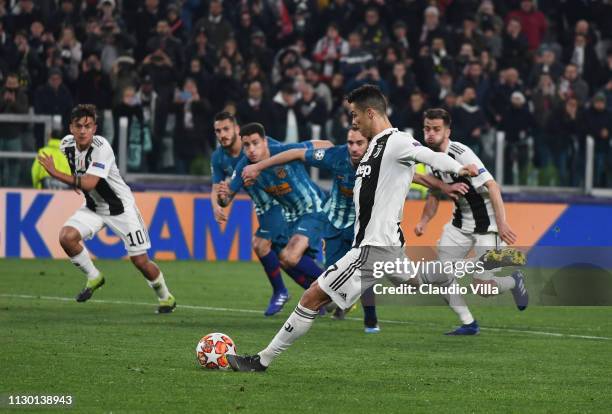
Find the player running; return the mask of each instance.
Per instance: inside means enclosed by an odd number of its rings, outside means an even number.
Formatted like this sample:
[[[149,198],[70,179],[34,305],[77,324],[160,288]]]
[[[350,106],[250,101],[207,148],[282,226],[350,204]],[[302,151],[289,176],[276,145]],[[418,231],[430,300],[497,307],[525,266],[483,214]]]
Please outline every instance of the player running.
[[[330,148],[310,149],[291,149],[245,167],[242,174],[244,180],[255,180],[261,172],[265,169],[295,161],[301,161],[308,165],[328,170],[334,177],[330,196],[327,217],[329,222],[325,237],[325,268],[331,266],[351,250],[354,234],[355,210],[353,202],[353,190],[355,183],[355,173],[358,165],[368,147],[369,140],[356,129],[352,128],[348,131],[347,144],[335,146]],[[365,333],[378,333],[380,329],[376,312],[374,295],[371,289],[363,293],[361,298],[364,314]],[[414,181],[420,184],[441,190],[455,198],[459,195],[467,192],[467,185],[463,183],[448,185],[432,176],[426,176],[415,174]],[[338,319],[342,319],[345,309],[337,308],[334,316]]]
[[[438,244],[438,253],[440,261],[451,261],[457,259],[464,259],[473,248],[478,258],[485,250],[515,243],[517,236],[506,221],[504,206],[499,187],[482,162],[470,148],[456,141],[451,141],[451,116],[445,109],[433,108],[424,112],[424,134],[426,144],[433,150],[439,153],[444,153],[464,164],[468,163],[477,165],[479,173],[476,177],[459,177],[451,173],[441,171],[434,167],[429,167],[430,174],[447,183],[463,182],[469,186],[469,191],[456,201],[452,220],[446,224]],[[472,279],[476,285],[488,284],[497,287],[499,293],[511,290],[516,304],[519,310],[524,310],[528,304],[528,293],[526,289],[522,272],[518,269],[509,276],[501,277],[486,273]],[[479,327],[465,303],[451,306],[459,317],[463,325],[448,335],[473,335],[479,333]],[[424,234],[428,223],[436,214],[439,202],[438,194],[430,191],[420,221],[416,226],[414,231],[417,236]]]
[[[327,220],[324,210],[325,196],[315,183],[311,180],[302,163],[293,162],[265,172],[255,181],[242,181],[242,171],[249,162],[258,162],[280,152],[297,147],[308,148],[317,147],[328,147],[332,145],[329,141],[308,141],[304,143],[286,145],[269,143],[270,139],[266,137],[264,127],[256,122],[241,127],[240,131],[245,157],[237,166],[230,185],[223,183],[218,190],[220,205],[227,205],[238,191],[244,186],[248,191],[251,186],[260,187],[283,207],[287,224],[288,244],[279,252],[279,259],[283,269],[291,269],[299,271],[304,276],[300,283],[303,287],[308,288],[312,282],[322,271],[314,259],[318,251]]]
[[[304,294],[294,311],[267,347],[255,356],[228,356],[228,360],[234,370],[243,371],[264,371],[274,359],[309,330],[320,308],[332,300],[340,307],[347,309],[358,299],[362,291],[374,284],[372,258],[394,260],[402,257],[404,241],[400,225],[405,201],[414,173],[414,165],[419,162],[431,165],[438,170],[455,173],[460,176],[479,174],[475,165],[463,166],[446,154],[435,152],[421,145],[408,134],[393,128],[387,116],[387,100],[378,88],[371,85],[364,85],[352,91],[347,98],[351,108],[352,123],[365,137],[372,137],[367,150],[357,169],[354,191],[355,218],[355,237],[352,249],[318,278]],[[447,284],[451,279],[443,272],[438,274],[399,275],[397,279],[412,283],[428,283]]]
[[[289,299],[289,293],[283,282],[280,270],[280,264],[277,254],[287,243],[286,226],[282,207],[259,187],[253,186],[248,188],[248,192],[253,202],[259,226],[252,240],[253,248],[262,265],[274,292],[264,313],[265,316],[271,316],[281,311],[284,305]],[[216,221],[222,223],[228,220],[223,207],[219,205],[217,193],[221,183],[229,181],[237,165],[244,157],[242,150],[242,143],[239,137],[240,128],[234,116],[227,112],[220,112],[214,118],[214,130],[220,146],[212,153],[212,171],[213,185],[210,197]],[[289,274],[295,274],[289,269]]]
[[[85,199],[84,205],[69,218],[60,231],[59,242],[73,264],[86,274],[87,280],[85,287],[76,298],[77,302],[86,302],[105,282],[104,276],[94,265],[85,246],[80,241],[90,239],[106,225],[122,239],[131,261],[145,277],[158,296],[159,305],[156,313],[170,313],[176,308],[176,300],[167,288],[163,275],[159,268],[147,255],[147,251],[151,246],[147,230],[130,189],[120,175],[112,148],[104,137],[96,135],[96,107],[92,105],[79,105],[72,110],[70,121],[70,135],[65,136],[61,142],[60,149],[67,159],[71,170],[71,175],[60,172],[55,169],[53,156],[39,155],[37,159],[52,177],[83,192]]]

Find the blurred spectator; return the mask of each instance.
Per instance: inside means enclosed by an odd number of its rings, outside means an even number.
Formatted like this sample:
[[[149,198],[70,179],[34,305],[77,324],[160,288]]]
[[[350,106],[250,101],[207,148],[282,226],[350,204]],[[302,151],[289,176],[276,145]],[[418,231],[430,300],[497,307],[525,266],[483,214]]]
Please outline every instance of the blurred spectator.
[[[427,108],[427,104],[424,96],[419,90],[414,90],[409,97],[408,105],[404,105],[402,110],[396,113],[392,114],[392,118],[396,127],[401,130],[411,129],[415,139],[423,142],[423,134],[422,129],[423,117],[423,113]]]
[[[582,143],[584,135],[584,120],[578,101],[575,97],[571,96],[552,114],[548,128],[550,141],[547,145],[551,148],[554,161],[559,177],[559,185],[564,186],[574,186],[578,184],[583,174],[581,167],[581,163]]]
[[[486,25],[483,31],[483,35],[485,47],[491,54],[494,58],[498,59],[502,57],[503,47],[503,42],[502,37],[499,33],[494,30],[492,26]]]
[[[135,50],[135,58],[140,61],[146,56],[147,52],[145,47],[149,39],[154,36],[158,20],[162,18],[162,11],[159,5],[159,0],[145,0],[143,5],[135,15],[132,21],[128,25],[130,29],[135,35],[137,43],[140,47]]]
[[[76,86],[76,104],[94,104],[98,110],[110,109],[112,102],[112,89],[110,77],[101,70],[101,62],[98,55],[92,54],[82,61],[81,69]]]
[[[264,125],[265,129],[272,131],[274,128],[274,111],[272,103],[264,94],[264,90],[261,81],[253,78],[248,84],[247,91],[247,98],[238,104],[236,110],[237,115],[241,123],[244,124],[254,122],[258,122]]]
[[[338,67],[339,63],[341,57],[348,55],[349,51],[349,43],[341,37],[336,23],[332,22],[327,27],[326,35],[320,39],[318,41],[313,52],[313,59],[322,65],[322,76],[326,79],[330,79],[332,75]]]
[[[102,65],[102,70],[107,73],[110,73],[113,64],[119,56],[133,55],[132,50],[137,57],[140,50],[145,50],[144,44],[140,45],[143,47],[137,47],[136,39],[128,33],[121,30],[116,22],[109,22],[102,26],[100,30],[101,33],[102,47],[100,54]]]
[[[510,97],[515,91],[523,92],[523,88],[519,73],[514,67],[500,71],[498,83],[492,87],[489,100],[488,112],[492,120],[496,123],[501,123],[503,119],[503,114],[510,103]]]
[[[274,59],[274,52],[268,47],[266,42],[266,38],[264,34],[261,30],[256,30],[251,36],[251,44],[248,55],[252,59],[257,60],[260,64],[264,72],[268,73],[271,71]]]
[[[61,115],[64,129],[67,132],[70,119],[70,113],[73,107],[73,99],[70,92],[63,82],[63,75],[60,69],[52,68],[49,71],[48,82],[37,89],[34,99],[34,109],[36,114],[53,115]],[[43,146],[44,138],[40,134],[37,138],[37,147]]]
[[[323,127],[326,121],[328,113],[324,101],[316,95],[313,86],[305,82],[301,88],[301,98],[296,101],[296,110],[300,115],[304,122],[306,127],[306,135],[301,137],[301,139],[321,139],[323,136]]]
[[[238,79],[234,78],[230,61],[225,57],[221,57],[217,66],[213,78],[213,85],[210,97],[211,96],[216,97],[212,103],[213,107],[213,112],[220,112],[228,102],[232,102],[234,105],[242,99],[243,95],[241,84]]]
[[[344,76],[340,73],[335,73],[332,77],[330,84],[330,88],[332,99],[332,110],[329,112],[335,115],[343,104],[345,99],[344,84]]]
[[[140,87],[136,93],[136,100],[141,104],[143,115],[143,124],[148,128],[151,133],[152,148],[148,156],[148,165],[149,171],[157,171],[161,166],[161,160],[163,156],[164,149],[162,142],[165,130],[165,126],[159,121],[165,119],[165,114],[160,112],[165,109],[163,105],[159,105],[159,98],[157,93],[155,92],[151,76],[145,75],[140,83]]]
[[[579,76],[577,66],[571,63],[566,65],[563,76],[559,79],[558,92],[561,99],[565,100],[569,97],[574,97],[582,104],[586,103],[588,98],[589,88],[588,84]]]
[[[186,50],[187,56],[187,61],[190,61],[194,58],[198,58],[205,71],[211,74],[214,73],[217,62],[217,52],[208,42],[208,37],[206,33],[206,30],[203,26],[195,29],[196,30],[191,41]]]
[[[35,91],[33,90],[44,82],[45,72],[44,64],[38,59],[36,54],[31,52],[28,42],[26,33],[21,31],[16,33],[14,39],[14,43],[7,46],[6,55],[7,66],[10,71],[14,72],[19,76],[20,84],[25,88],[26,92],[30,95]]]
[[[82,57],[81,43],[76,39],[73,27],[63,27],[61,35],[58,44],[58,48],[60,51],[65,72],[69,77],[71,82],[77,79],[79,72],[79,67]]]
[[[185,27],[180,15],[180,11],[178,5],[171,3],[166,7],[166,19],[169,25],[170,29],[170,34],[173,38],[178,39],[182,46],[184,45],[188,39],[188,34]]]
[[[243,58],[238,49],[236,39],[230,38],[224,42],[223,47],[220,52],[220,58],[226,58],[230,63],[232,67],[232,74],[234,78],[238,80],[242,79],[244,72],[244,62]]]
[[[81,23],[80,17],[75,7],[75,0],[59,0],[60,7],[51,16],[47,24],[52,33],[59,34],[62,28],[67,26],[74,27],[78,27]]]
[[[119,104],[113,108],[113,115],[115,136],[111,144],[118,160],[121,155],[119,151],[120,145],[119,139],[120,135],[119,122],[122,117],[126,117],[128,121],[127,138],[127,163],[128,169],[132,172],[142,171],[146,165],[146,153],[150,152],[152,148],[151,132],[147,124],[144,119],[143,108],[134,86],[127,86],[121,91],[122,98]]]
[[[453,94],[454,89],[453,82],[452,74],[448,72],[443,72],[438,76],[437,83],[438,89],[432,95],[432,100],[433,106],[440,106],[444,105],[445,100],[449,94]]]
[[[103,46],[102,33],[101,27],[99,23],[95,18],[91,18],[86,22],[85,31],[85,37],[82,46],[83,53],[86,55],[93,53],[101,54]]]
[[[374,53],[378,53],[389,41],[389,37],[386,29],[382,22],[381,22],[379,10],[375,7],[367,7],[365,14],[365,23],[359,26],[357,30],[361,33],[362,37],[363,45]]]
[[[331,114],[333,109],[333,102],[332,93],[330,88],[327,83],[322,81],[321,77],[315,68],[308,68],[305,72],[305,80],[312,85],[314,89],[316,94],[324,101],[328,113]]]
[[[181,43],[178,38],[173,37],[169,23],[166,19],[161,19],[157,22],[156,29],[156,35],[147,41],[147,51],[151,54],[155,55],[156,52],[161,51],[172,61],[172,65],[177,72],[182,72],[184,63],[184,57]]]
[[[428,6],[424,12],[424,22],[420,32],[419,39],[418,38],[420,45],[431,45],[434,38],[440,38],[444,41],[445,45],[452,49],[450,34],[445,27],[445,26],[440,23],[440,13],[438,8],[434,6]]]
[[[482,70],[482,64],[477,60],[471,60],[466,67],[465,74],[459,77],[455,85],[455,92],[463,91],[468,85],[475,89],[476,93],[477,104],[482,108],[486,106],[489,95],[489,89],[490,87],[489,80]]]
[[[10,73],[6,76],[0,97],[0,113],[5,114],[24,114],[28,113],[28,98],[26,93],[20,88],[18,75],[14,73]],[[0,134],[0,151],[20,151],[24,150],[23,142],[24,138],[23,135],[26,125],[25,123],[16,123],[6,122],[2,124],[2,131]],[[19,183],[20,167],[18,159],[5,159],[0,159],[0,182],[2,186],[16,187]]]
[[[405,22],[401,20],[396,20],[392,27],[392,37],[393,43],[395,47],[400,49],[403,56],[409,56],[411,52],[410,48],[410,44],[408,36],[408,30],[407,26]]]
[[[407,104],[406,97],[411,95],[411,93],[416,89],[416,83],[413,74],[408,71],[404,62],[398,61],[393,65],[393,69],[391,75],[387,80],[389,87],[389,93],[388,98],[393,108],[397,111],[402,111]]]
[[[361,34],[357,32],[350,33],[348,38],[349,48],[348,54],[340,58],[341,66],[340,67],[342,74],[347,82],[351,80],[361,73],[367,68],[372,66],[375,63],[373,54],[363,47]]]
[[[23,31],[27,32],[34,21],[44,21],[43,15],[39,9],[34,4],[33,0],[18,0],[19,9],[19,13],[13,14],[11,17],[11,27],[12,31],[16,32]]]
[[[135,60],[129,56],[122,56],[113,61],[110,77],[111,84],[113,92],[113,106],[122,101],[122,91],[128,86],[132,86],[138,84],[139,76],[135,64]]]
[[[564,61],[575,65],[580,76],[592,87],[596,85],[598,75],[600,68],[600,64],[592,44],[589,44],[585,35],[580,33],[575,35],[574,41],[571,48],[566,48]]]
[[[483,0],[480,5],[477,12],[476,17],[476,22],[480,30],[484,32],[491,29],[494,33],[499,34],[502,32],[504,24],[502,18],[496,14],[494,2],[491,0]]]
[[[54,128],[45,146],[39,149],[37,155],[52,155],[56,170],[69,175],[72,175],[68,161],[66,157],[60,149],[60,145],[63,134],[63,130]],[[38,189],[69,190],[70,186],[50,176],[43,166],[35,159],[32,164],[31,171],[32,182],[33,188]]]
[[[267,76],[263,71],[258,61],[254,60],[247,63],[246,67],[246,71],[242,79],[242,89],[248,92],[248,87],[251,81],[256,80],[260,82],[263,89],[263,93],[267,96],[271,95],[270,94],[270,88],[268,82]]]
[[[309,139],[307,133],[305,121],[301,112],[297,110],[296,106],[297,98],[297,94],[291,82],[287,80],[283,82],[282,86],[278,93],[273,97],[274,114],[275,118],[273,130],[274,132],[273,136],[279,141],[287,143],[294,143],[300,141]]]
[[[595,144],[594,186],[601,187],[606,187],[608,184],[607,178],[610,167],[610,134],[612,131],[612,114],[606,105],[606,97],[602,94],[596,94],[592,101],[592,105],[585,115],[586,133],[593,137]]]
[[[460,44],[468,43],[472,45],[475,50],[479,52],[481,50],[485,47],[485,40],[483,36],[477,26],[475,18],[472,16],[464,16],[461,29],[457,31],[455,35],[455,39],[456,44]]]
[[[355,24],[354,17],[355,10],[354,5],[350,0],[332,0],[326,9],[324,9],[322,13],[322,19],[326,26],[333,22],[337,24],[341,35],[345,35],[349,33],[349,31],[353,30]]]
[[[530,52],[538,48],[546,33],[548,25],[546,18],[543,13],[537,10],[533,0],[520,0],[520,9],[513,11],[508,14],[508,19],[518,19],[521,23],[522,29],[527,38]]]
[[[382,60],[379,59],[379,63],[378,66],[382,77],[387,80],[391,78],[395,64],[399,62],[406,64],[406,57],[400,49],[393,45],[387,45],[382,51]]]
[[[436,91],[435,76],[445,72],[449,72],[454,74],[454,64],[452,59],[447,52],[444,40],[440,37],[435,37],[432,42],[431,49],[427,46],[422,46],[416,59],[414,67],[417,83],[425,93],[432,94]]]
[[[43,37],[45,30],[43,23],[39,21],[34,21],[31,26],[29,36],[28,43],[33,54],[34,52],[39,60],[44,60],[45,47],[49,45],[45,43],[45,39]]]
[[[462,92],[460,104],[454,108],[452,112],[453,126],[453,133],[454,137],[473,149],[476,154],[480,154],[482,148],[481,137],[488,128],[487,122],[483,110],[478,106],[476,98],[476,92],[473,87],[467,86]]]
[[[527,67],[528,40],[522,29],[522,24],[519,19],[513,18],[508,21],[503,37],[503,55],[500,61],[502,67],[513,67],[518,69],[521,74],[525,74]]]
[[[202,99],[198,92],[197,85],[193,79],[187,78],[184,83],[182,90],[177,90],[174,99],[174,105],[176,116],[176,124],[174,134],[174,146],[175,160],[178,173],[190,174],[195,158],[201,157],[205,154],[210,155],[214,147],[214,135],[211,129],[213,112],[210,102],[206,99]]]
[[[552,155],[548,146],[549,140],[547,133],[547,129],[550,122],[553,111],[562,103],[556,92],[556,86],[550,74],[546,73],[541,73],[537,87],[532,95],[534,121],[536,126],[535,147],[535,161],[537,166],[544,167],[549,163]]]
[[[360,73],[351,81],[345,85],[345,90],[347,93],[354,89],[366,84],[370,84],[378,86],[381,91],[387,96],[389,90],[387,82],[380,76],[380,73],[377,66],[372,66],[365,69]]]
[[[479,55],[479,59],[483,73],[490,80],[493,75],[497,72],[497,62],[496,60],[489,51],[485,49],[481,51]]]
[[[223,16],[223,4],[221,0],[211,0],[209,4],[209,11],[207,16],[201,19],[196,23],[196,27],[204,27],[208,36],[209,41],[212,47],[220,50],[225,42],[227,40],[233,35],[233,29],[230,23]]]
[[[505,132],[506,145],[505,148],[505,171],[504,176],[508,178],[512,177],[513,164],[517,161],[519,170],[523,170],[527,165],[528,161],[528,144],[527,139],[533,135],[535,123],[532,115],[527,105],[525,96],[520,91],[516,91],[511,94],[510,104],[504,111],[499,129]]]
[[[533,87],[537,84],[540,78],[541,74],[549,74],[554,82],[557,82],[563,72],[563,66],[558,62],[557,62],[555,53],[549,48],[542,48],[536,56],[536,62],[531,71],[529,78],[529,86]]]

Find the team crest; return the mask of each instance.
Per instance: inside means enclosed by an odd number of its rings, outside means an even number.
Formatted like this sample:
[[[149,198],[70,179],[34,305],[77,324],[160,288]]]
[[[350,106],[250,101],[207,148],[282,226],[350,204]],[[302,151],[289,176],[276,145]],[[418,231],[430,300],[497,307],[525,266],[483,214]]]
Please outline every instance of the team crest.
[[[314,152],[314,159],[319,161],[323,159],[325,154],[325,150],[323,149],[319,149]]]
[[[276,169],[276,174],[279,179],[283,179],[287,177],[287,171],[283,168],[280,168]]]
[[[372,158],[377,158],[381,151],[382,151],[383,147],[382,145],[377,145],[372,156]]]

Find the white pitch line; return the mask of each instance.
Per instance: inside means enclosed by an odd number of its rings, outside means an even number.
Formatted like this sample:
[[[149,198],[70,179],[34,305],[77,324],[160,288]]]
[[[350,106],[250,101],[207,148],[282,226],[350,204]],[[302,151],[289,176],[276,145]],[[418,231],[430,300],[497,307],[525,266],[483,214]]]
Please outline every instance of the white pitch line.
[[[600,340],[612,341],[612,337],[608,337],[585,335],[568,334],[542,331],[526,330],[507,328],[481,327],[482,330],[527,334],[565,338]],[[233,312],[238,313],[261,314],[260,310],[230,308],[212,307],[196,305],[188,305],[180,304],[178,308],[219,312]],[[50,296],[42,296],[19,294],[0,294],[0,297],[24,299],[33,299],[68,302],[73,302],[74,298]],[[89,302],[104,304],[111,304],[132,305],[152,307],[156,305],[150,303],[115,300],[106,300],[90,299]],[[394,320],[379,319],[380,323],[400,324],[417,325],[421,323],[415,322]],[[360,321],[363,319],[351,317],[347,317],[348,320]],[[433,326],[439,326],[432,324],[427,324]]]

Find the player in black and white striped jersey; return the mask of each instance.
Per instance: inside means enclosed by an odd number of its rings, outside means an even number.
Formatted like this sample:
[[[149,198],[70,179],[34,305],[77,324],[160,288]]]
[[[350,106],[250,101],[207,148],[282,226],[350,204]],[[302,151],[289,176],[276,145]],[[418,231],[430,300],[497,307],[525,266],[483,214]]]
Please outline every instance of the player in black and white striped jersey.
[[[93,263],[86,248],[80,241],[91,238],[105,226],[111,228],[122,240],[133,264],[140,270],[156,293],[159,300],[158,313],[170,313],[176,306],[176,301],[167,288],[163,274],[154,262],[149,259],[147,251],[151,246],[147,230],[130,189],[119,173],[112,148],[104,137],[96,135],[96,108],[92,105],[78,105],[71,113],[70,128],[71,134],[62,139],[60,149],[67,158],[71,171],[71,176],[55,170],[53,158],[44,154],[39,156],[38,160],[51,176],[83,192],[85,199],[84,205],[71,216],[60,231],[60,243],[72,262],[87,276],[86,286],[77,297],[78,302],[87,301],[96,289],[102,286],[106,280]]]
[[[356,214],[354,247],[320,276],[303,295],[294,311],[265,349],[253,356],[242,356],[228,355],[228,361],[235,371],[264,371],[275,358],[309,330],[320,308],[331,301],[345,310],[358,300],[362,292],[372,286],[378,276],[373,272],[376,263],[391,263],[405,258],[404,241],[400,225],[402,219],[405,200],[415,172],[415,165],[420,162],[431,165],[440,170],[453,172],[459,176],[477,175],[476,165],[462,165],[445,154],[437,153],[422,145],[411,136],[392,127],[387,115],[387,101],[379,89],[371,85],[364,85],[351,92],[347,99],[351,107],[352,125],[366,137],[371,137],[368,148],[356,171],[356,181],[353,192]],[[407,274],[395,275],[398,282],[409,283],[448,284],[453,278],[441,272],[424,275]]]
[[[452,220],[446,224],[438,244],[439,261],[448,261],[464,259],[473,248],[477,257],[486,250],[516,243],[517,236],[506,221],[505,210],[499,187],[478,156],[467,146],[459,142],[450,140],[451,130],[451,116],[445,109],[433,108],[424,112],[424,135],[426,144],[437,153],[445,153],[462,164],[468,163],[478,165],[478,175],[474,177],[461,177],[428,166],[428,172],[446,183],[462,182],[468,185],[469,191],[456,201]],[[511,290],[519,310],[524,310],[529,302],[522,272],[516,271],[510,276],[496,276],[490,272],[474,277],[474,283],[478,285],[488,284],[497,287],[499,293]],[[460,335],[478,333],[479,327],[466,305],[450,306],[458,315],[463,325],[455,331],[448,333]],[[420,221],[415,228],[415,235],[420,236],[425,232],[427,224],[436,214],[439,201],[439,194],[430,191]],[[491,291],[489,288],[480,291]]]

